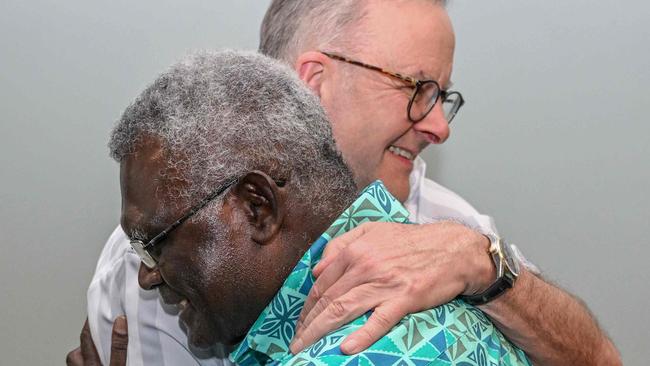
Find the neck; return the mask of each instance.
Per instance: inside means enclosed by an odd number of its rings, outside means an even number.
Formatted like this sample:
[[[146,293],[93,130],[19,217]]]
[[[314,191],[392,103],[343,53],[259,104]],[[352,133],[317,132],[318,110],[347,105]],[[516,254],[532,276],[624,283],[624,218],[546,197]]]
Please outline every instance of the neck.
[[[313,207],[308,208],[295,206],[291,213],[285,219],[282,232],[278,236],[270,248],[269,259],[265,274],[267,278],[265,296],[260,296],[260,303],[268,304],[273,298],[300,259],[313,243],[318,239],[353,200],[349,202],[341,203],[327,210],[320,210],[317,215],[313,211]],[[310,213],[305,216],[305,212]]]
[[[282,223],[282,228],[271,242],[256,246],[254,257],[255,274],[251,279],[251,285],[255,290],[246,296],[251,311],[241,315],[246,316],[247,329],[251,327],[263,310],[273,299],[302,256],[310,247],[329,227],[334,221],[355,198],[351,196],[349,200],[342,199],[337,202],[327,202],[327,208],[313,206],[313,202],[289,202],[289,209]]]

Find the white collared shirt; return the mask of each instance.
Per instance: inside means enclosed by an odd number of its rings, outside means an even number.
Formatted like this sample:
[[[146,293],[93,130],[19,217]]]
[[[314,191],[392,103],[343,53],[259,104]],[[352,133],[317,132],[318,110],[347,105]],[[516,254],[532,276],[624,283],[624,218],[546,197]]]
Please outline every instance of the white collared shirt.
[[[473,207],[457,194],[435,182],[425,177],[426,171],[426,164],[424,160],[418,156],[414,161],[414,168],[409,177],[410,189],[410,193],[408,198],[404,205],[410,212],[410,220],[417,223],[422,224],[446,220],[456,221],[486,234],[498,235],[493,219],[490,216],[479,214]]]
[[[91,283],[87,293],[89,325],[93,339],[103,364],[108,364],[110,359],[110,341],[112,325],[115,318],[123,314],[127,316],[129,337],[127,365],[231,365],[226,352],[222,347],[217,346],[212,350],[212,355],[200,355],[190,352],[187,338],[172,307],[163,305],[157,291],[142,290],[138,284],[138,274],[140,259],[131,247],[128,238],[119,225],[109,238],[101,254]],[[425,177],[426,163],[419,157],[415,160],[414,168],[410,176],[410,194],[405,204],[411,215],[411,221],[419,223],[428,223],[443,220],[451,220],[461,222],[484,233],[498,234],[491,217],[479,214],[476,210],[458,195]],[[522,257],[524,264],[529,266]]]

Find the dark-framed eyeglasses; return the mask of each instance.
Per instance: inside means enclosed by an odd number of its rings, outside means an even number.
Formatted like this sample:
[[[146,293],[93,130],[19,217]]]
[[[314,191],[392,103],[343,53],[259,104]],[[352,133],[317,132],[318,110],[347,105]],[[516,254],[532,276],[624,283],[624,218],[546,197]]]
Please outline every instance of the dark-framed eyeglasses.
[[[237,179],[231,179],[211,193],[204,199],[194,206],[192,207],[183,215],[161,232],[145,243],[141,240],[134,239],[130,241],[130,243],[134,250],[139,256],[141,260],[148,268],[152,269],[157,266],[157,261],[152,254],[153,248],[158,245],[167,238],[170,233],[183,223],[193,216],[204,207],[223,193],[231,186],[239,180]]]
[[[345,57],[341,55],[329,52],[319,51],[326,56],[336,60],[379,72],[383,74],[403,81],[411,85],[414,90],[407,107],[407,117],[413,123],[418,122],[425,118],[434,107],[438,99],[441,99],[443,111],[449,125],[465,102],[460,92],[442,90],[437,82],[433,80],[420,80],[413,77],[386,70],[382,68]]]

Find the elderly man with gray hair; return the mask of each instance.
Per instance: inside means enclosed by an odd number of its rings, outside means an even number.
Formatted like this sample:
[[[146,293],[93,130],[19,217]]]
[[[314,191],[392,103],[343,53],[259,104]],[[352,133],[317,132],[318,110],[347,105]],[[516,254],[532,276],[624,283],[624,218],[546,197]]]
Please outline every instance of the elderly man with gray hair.
[[[444,1],[405,0],[395,1],[367,0],[273,0],[262,24],[260,51],[287,63],[319,98],[329,117],[338,146],[353,172],[358,187],[363,187],[380,177],[388,188],[408,209],[412,221],[421,223],[438,221],[432,224],[403,226],[386,223],[354,229],[347,240],[333,240],[323,264],[316,269],[318,278],[305,306],[292,348],[297,353],[329,332],[372,309],[374,314],[365,325],[347,337],[341,348],[344,353],[359,352],[377,340],[407,314],[437,306],[460,296],[481,308],[519,346],[538,364],[620,364],[616,349],[581,302],[566,292],[544,281],[522,257],[500,238],[491,218],[480,214],[457,195],[425,177],[425,163],[418,155],[427,145],[444,143],[450,135],[449,124],[465,103],[461,93],[450,90],[455,39]],[[186,342],[175,318],[164,313],[153,296],[139,293],[127,279],[136,276],[135,265],[97,274],[89,292],[90,325],[97,324],[95,331],[107,348],[111,320],[106,314],[117,315],[114,310],[122,306],[137,316],[129,324],[137,355],[164,354],[163,360],[174,359]],[[119,227],[104,250],[99,264],[108,263],[129,244]],[[99,301],[110,288],[108,281],[129,295],[123,305]],[[220,364],[218,357],[195,361],[207,364]],[[464,223],[450,226],[450,221]]]
[[[368,313],[329,333],[319,342],[294,355],[289,348],[298,317],[314,281],[313,271],[330,239],[344,240],[352,229],[382,222],[408,226],[408,211],[376,180],[359,193],[352,175],[335,146],[328,120],[316,97],[284,65],[260,55],[227,51],[190,55],[164,73],[127,108],[113,132],[110,144],[112,158],[119,162],[122,203],[121,226],[130,239],[133,257],[141,261],[137,281],[144,290],[157,290],[169,312],[177,312],[192,345],[207,349],[219,343],[235,347],[229,358],[240,365],[287,364],[339,365],[343,364],[400,365],[406,363],[434,365],[482,362],[510,365],[530,365],[525,355],[504,337],[479,310],[459,300],[405,316],[400,323],[366,350],[354,355],[344,355],[339,348],[345,336],[362,327],[370,317]],[[160,364],[162,355],[134,355],[147,364]],[[100,350],[104,363],[108,356]],[[127,361],[113,359],[111,364]]]

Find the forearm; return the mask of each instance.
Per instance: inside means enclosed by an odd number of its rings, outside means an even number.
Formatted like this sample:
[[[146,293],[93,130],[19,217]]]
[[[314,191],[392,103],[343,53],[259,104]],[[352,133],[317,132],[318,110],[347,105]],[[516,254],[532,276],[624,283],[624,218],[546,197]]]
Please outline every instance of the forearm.
[[[513,342],[524,351],[535,365],[621,365],[620,357],[613,344],[601,330],[589,311],[580,301],[569,294],[535,276],[523,269],[514,287],[496,300],[480,307],[493,321],[496,326]]]

